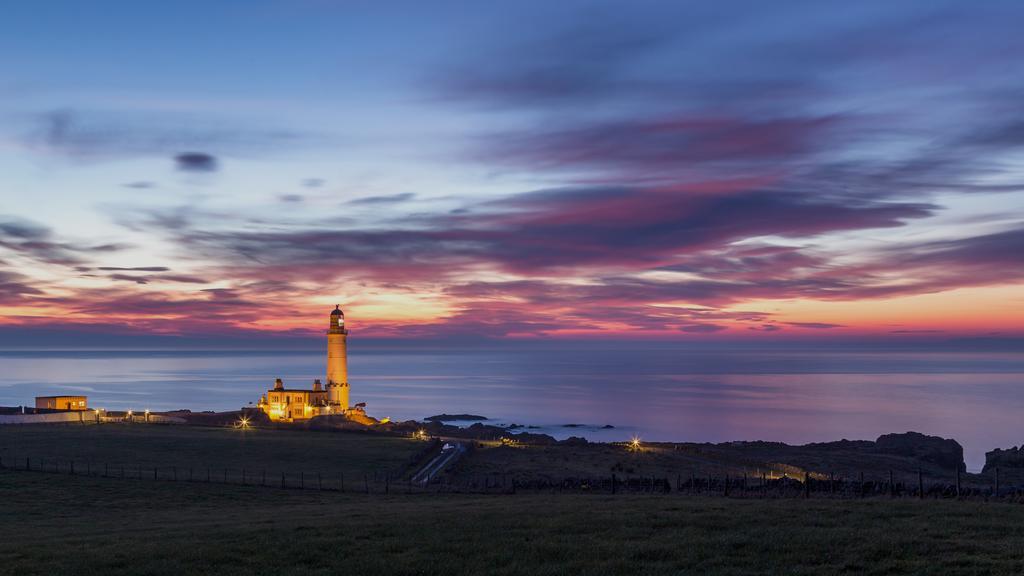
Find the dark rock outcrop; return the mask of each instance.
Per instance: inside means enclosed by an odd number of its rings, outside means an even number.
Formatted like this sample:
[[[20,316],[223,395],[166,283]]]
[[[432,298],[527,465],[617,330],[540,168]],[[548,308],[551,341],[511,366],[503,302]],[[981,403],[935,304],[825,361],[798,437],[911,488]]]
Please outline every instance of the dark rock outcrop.
[[[963,448],[957,441],[915,432],[909,432],[901,434],[886,434],[879,437],[875,443],[875,451],[881,453],[902,456],[938,465],[944,468],[955,469],[965,472],[966,468],[963,458]]]
[[[985,453],[986,459],[983,469],[983,474],[997,467],[1011,469],[1024,469],[1024,444],[1020,447],[1013,447],[1009,449],[996,449]]]
[[[572,446],[585,446],[589,444],[589,443],[586,439],[581,437],[572,436],[568,438],[559,442],[559,444],[563,445]]]
[[[424,420],[430,422],[466,421],[485,421],[490,419],[484,416],[471,414],[449,414],[445,413],[445,414],[436,415],[425,418]]]

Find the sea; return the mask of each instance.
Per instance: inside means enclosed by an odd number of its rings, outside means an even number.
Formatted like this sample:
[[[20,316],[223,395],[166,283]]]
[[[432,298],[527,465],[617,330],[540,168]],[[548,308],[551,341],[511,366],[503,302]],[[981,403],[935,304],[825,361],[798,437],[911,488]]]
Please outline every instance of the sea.
[[[677,347],[622,347],[597,345],[569,347],[462,348],[430,349],[351,349],[349,363],[352,402],[366,402],[369,415],[397,420],[418,419],[441,413],[482,415],[493,425],[521,425],[523,430],[564,438],[578,436],[597,441],[620,441],[636,437],[650,441],[719,442],[741,440],[765,440],[800,444],[845,439],[874,439],[884,433],[914,431],[956,439],[964,446],[968,470],[981,470],[986,451],[1024,443],[1024,352],[815,350],[811,351],[693,350]],[[253,405],[278,377],[289,387],[309,387],[314,378],[324,378],[324,351],[202,350],[0,350],[0,406],[32,405],[35,395],[87,394],[91,407],[115,410],[231,410]]]

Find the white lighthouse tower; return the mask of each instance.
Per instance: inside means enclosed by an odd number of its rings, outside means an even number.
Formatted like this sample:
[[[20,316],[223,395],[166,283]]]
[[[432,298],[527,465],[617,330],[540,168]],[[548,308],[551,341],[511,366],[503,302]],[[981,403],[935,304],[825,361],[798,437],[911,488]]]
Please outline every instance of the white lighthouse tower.
[[[344,315],[338,305],[330,314],[330,325],[327,335],[327,389],[328,401],[333,411],[340,412],[349,409],[349,385],[347,377],[347,332],[344,321]]]

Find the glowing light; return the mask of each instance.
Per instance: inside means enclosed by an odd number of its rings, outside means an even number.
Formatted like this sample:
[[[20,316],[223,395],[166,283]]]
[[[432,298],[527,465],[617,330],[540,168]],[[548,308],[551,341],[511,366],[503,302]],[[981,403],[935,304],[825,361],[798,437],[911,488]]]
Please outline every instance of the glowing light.
[[[244,417],[240,417],[236,425],[240,429],[246,430],[250,428],[250,420],[246,417],[242,416]]]
[[[630,451],[642,451],[641,437],[634,435],[629,442],[628,447]]]

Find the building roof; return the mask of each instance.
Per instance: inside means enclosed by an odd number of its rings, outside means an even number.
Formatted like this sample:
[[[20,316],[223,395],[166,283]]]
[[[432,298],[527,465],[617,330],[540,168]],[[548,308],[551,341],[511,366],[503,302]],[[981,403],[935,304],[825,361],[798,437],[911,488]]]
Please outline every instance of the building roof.
[[[269,389],[268,392],[280,392],[303,393],[307,393],[326,394],[325,390],[299,389]]]
[[[87,398],[87,395],[75,394],[67,394],[65,395],[41,396],[36,396],[35,399],[46,399],[67,398]]]

